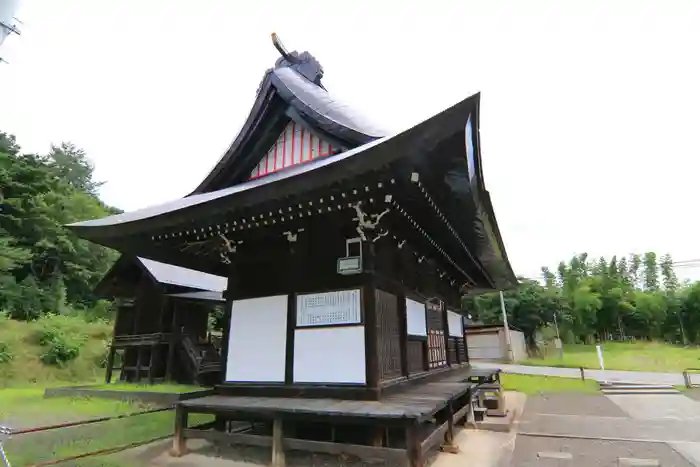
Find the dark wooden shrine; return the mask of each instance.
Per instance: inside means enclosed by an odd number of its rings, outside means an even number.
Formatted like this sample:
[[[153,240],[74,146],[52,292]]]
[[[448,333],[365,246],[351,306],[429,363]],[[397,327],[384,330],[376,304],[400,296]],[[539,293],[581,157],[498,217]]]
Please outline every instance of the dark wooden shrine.
[[[98,296],[113,300],[117,308],[113,337],[107,362],[106,383],[110,383],[117,354],[121,363],[120,380],[134,382],[146,380],[150,383],[167,380],[183,383],[212,384],[220,379],[220,341],[208,331],[209,314],[215,306],[223,306],[222,292],[226,287],[226,278],[136,257],[122,256],[94,289]]]
[[[413,465],[422,465],[425,451],[444,441],[450,444],[454,425],[469,412],[477,384],[491,376],[474,374],[468,363],[460,298],[462,293],[504,289],[516,285],[483,179],[479,141],[479,95],[474,95],[420,124],[390,137],[334,100],[321,84],[323,69],[309,53],[287,52],[275,38],[275,45],[283,57],[264,76],[248,121],[215,168],[189,197],[164,205],[71,225],[79,235],[124,252],[228,277],[222,357],[223,376],[216,395],[178,405],[175,452],[183,452],[183,438],[198,436],[273,447],[273,464],[283,465],[283,447],[365,455],[370,444],[379,455],[407,457]],[[223,431],[206,432],[186,429],[188,412],[216,413]],[[275,422],[258,424],[248,433],[226,433],[225,419]]]

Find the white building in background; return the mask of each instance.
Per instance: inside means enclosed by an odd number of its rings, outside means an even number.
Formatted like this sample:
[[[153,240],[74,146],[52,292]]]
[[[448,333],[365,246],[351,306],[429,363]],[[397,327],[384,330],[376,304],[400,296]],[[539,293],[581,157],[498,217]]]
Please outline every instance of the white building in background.
[[[13,34],[19,34],[19,30],[17,28],[17,22],[15,15],[18,9],[20,1],[18,0],[0,0],[0,63],[2,60],[2,44],[9,35]]]

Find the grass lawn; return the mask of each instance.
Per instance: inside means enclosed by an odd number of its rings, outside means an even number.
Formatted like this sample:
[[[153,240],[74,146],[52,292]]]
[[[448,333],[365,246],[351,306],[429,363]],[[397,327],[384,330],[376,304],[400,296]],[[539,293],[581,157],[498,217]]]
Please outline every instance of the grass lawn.
[[[83,453],[155,438],[172,434],[174,423],[174,411],[166,411],[87,425],[16,436],[6,443],[6,451],[12,465],[28,465],[47,460],[67,457]],[[0,393],[0,420],[11,420],[23,427],[48,425],[67,421],[84,420],[97,417],[139,412],[151,408],[148,405],[96,398],[55,398],[43,399],[43,387],[3,389]],[[132,467],[137,467],[131,462],[119,461],[119,454],[85,459],[71,465],[90,467],[105,466],[112,467],[128,465]],[[211,421],[211,416],[194,416],[191,423],[196,424]]]
[[[609,342],[602,344],[604,360],[606,369],[657,372],[681,372],[687,368],[700,368],[700,349],[693,347],[685,348],[664,343],[652,342]],[[595,345],[577,345],[565,345],[563,360],[554,355],[541,359],[529,359],[518,363],[526,365],[576,368],[599,369]]]
[[[501,373],[501,380],[505,390],[521,392],[527,394],[572,392],[591,393],[596,393],[599,391],[597,383],[591,380],[582,381],[576,378],[566,378],[542,376],[522,375]]]

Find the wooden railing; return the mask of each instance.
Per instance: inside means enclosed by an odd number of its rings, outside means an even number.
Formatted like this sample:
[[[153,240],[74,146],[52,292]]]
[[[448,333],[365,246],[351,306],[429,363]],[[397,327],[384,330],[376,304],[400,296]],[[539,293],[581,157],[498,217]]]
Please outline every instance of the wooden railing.
[[[198,376],[204,373],[216,372],[220,370],[220,361],[208,361],[200,355],[195,344],[189,335],[182,335],[181,340],[181,347],[187,356],[189,362],[192,369],[196,373],[192,376]]]
[[[149,345],[166,344],[169,342],[171,334],[167,333],[150,333],[148,334],[118,335],[113,338],[113,345],[116,347],[142,346]]]

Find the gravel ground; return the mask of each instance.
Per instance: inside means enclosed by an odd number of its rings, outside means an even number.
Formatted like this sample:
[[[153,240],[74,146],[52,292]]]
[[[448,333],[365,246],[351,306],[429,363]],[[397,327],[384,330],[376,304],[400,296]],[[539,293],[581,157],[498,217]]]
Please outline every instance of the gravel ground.
[[[522,436],[518,436],[510,465],[520,467],[542,467],[546,465],[546,461],[537,460],[537,453],[546,451],[565,452],[571,453],[573,458],[570,465],[574,466],[597,467],[616,467],[618,457],[627,457],[651,459],[658,459],[663,467],[694,467],[670,447],[663,443],[617,442],[609,442],[597,440],[537,438]]]
[[[605,396],[594,394],[593,395],[573,393],[569,394],[565,393],[559,394],[548,394],[528,396],[524,410],[524,418],[531,414],[585,415],[592,416],[619,417],[628,417],[628,415],[618,406]]]

